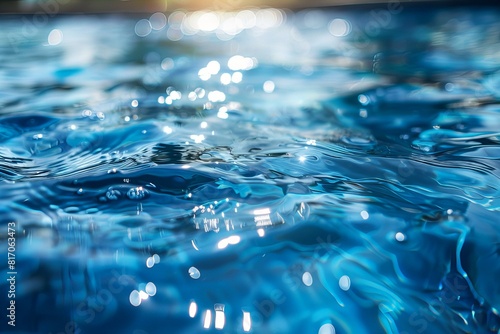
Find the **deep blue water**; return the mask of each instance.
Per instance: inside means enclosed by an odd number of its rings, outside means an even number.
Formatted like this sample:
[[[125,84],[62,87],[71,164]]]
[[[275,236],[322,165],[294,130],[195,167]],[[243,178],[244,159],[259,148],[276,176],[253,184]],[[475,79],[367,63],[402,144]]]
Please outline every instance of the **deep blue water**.
[[[382,3],[372,8],[325,9],[296,12],[267,9],[225,14],[206,12],[124,16],[4,16],[0,22],[0,210],[2,254],[8,251],[8,224],[15,226],[15,298],[9,297],[7,254],[0,260],[1,331],[5,333],[346,333],[500,333],[500,10],[493,8],[388,7]],[[16,327],[7,325],[10,299],[16,302]]]

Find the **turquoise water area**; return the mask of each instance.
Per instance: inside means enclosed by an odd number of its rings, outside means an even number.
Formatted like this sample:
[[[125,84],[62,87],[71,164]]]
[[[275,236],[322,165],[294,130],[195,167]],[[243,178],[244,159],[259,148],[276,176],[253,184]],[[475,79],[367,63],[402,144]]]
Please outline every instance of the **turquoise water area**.
[[[320,333],[500,333],[500,11],[496,8],[393,5],[300,10],[254,9],[231,13],[204,12],[143,15],[4,16],[0,22],[0,211],[2,253],[8,253],[8,225],[15,229],[15,266],[9,268],[6,254],[0,262],[1,328],[2,333]],[[15,327],[9,325],[9,303],[15,299]],[[15,268],[15,297],[6,297],[11,285],[8,279]]]

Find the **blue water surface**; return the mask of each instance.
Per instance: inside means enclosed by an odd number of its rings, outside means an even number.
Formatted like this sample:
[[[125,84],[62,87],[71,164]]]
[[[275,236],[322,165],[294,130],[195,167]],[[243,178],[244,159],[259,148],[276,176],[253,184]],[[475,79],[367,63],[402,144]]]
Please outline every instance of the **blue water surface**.
[[[8,325],[9,268],[6,254],[1,261],[2,333],[97,333],[144,334],[167,333],[500,333],[500,12],[497,8],[409,6],[378,6],[304,10],[252,9],[231,13],[179,11],[152,15],[3,16],[0,25],[0,212],[2,253],[7,253],[8,223],[15,225],[16,327]]]

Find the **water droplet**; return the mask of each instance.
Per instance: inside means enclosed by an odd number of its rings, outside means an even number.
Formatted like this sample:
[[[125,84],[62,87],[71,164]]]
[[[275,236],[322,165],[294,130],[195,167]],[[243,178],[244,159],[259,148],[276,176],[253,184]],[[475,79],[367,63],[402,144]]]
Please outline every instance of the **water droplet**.
[[[106,198],[110,200],[118,200],[119,197],[121,197],[121,195],[120,191],[113,189],[108,189],[108,191],[106,193]]]
[[[127,196],[129,199],[136,200],[140,200],[146,198],[149,194],[149,192],[145,189],[142,187],[134,187],[136,188],[132,188],[127,192]]]
[[[92,115],[92,111],[87,109],[86,109],[82,111],[82,116],[85,117],[91,117]]]

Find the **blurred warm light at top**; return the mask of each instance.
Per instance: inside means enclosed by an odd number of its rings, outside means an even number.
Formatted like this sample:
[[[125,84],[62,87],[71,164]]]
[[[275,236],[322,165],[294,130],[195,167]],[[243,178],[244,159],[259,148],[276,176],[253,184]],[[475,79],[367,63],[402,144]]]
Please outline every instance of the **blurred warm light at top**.
[[[261,8],[243,9],[239,11],[228,11],[221,8],[214,11],[210,10],[201,10],[193,11],[177,10],[169,11],[168,18],[163,12],[155,12],[148,18],[142,18],[136,23],[135,30],[136,35],[140,37],[145,37],[155,31],[161,31],[165,29],[167,38],[173,41],[177,41],[185,37],[199,34],[203,35],[213,33],[221,40],[229,40],[245,30],[250,29],[256,29],[265,30],[280,26],[286,19],[286,15],[284,11],[276,8]],[[253,59],[241,57],[233,60],[234,65],[229,67],[235,67],[241,70],[249,69],[255,66]],[[208,67],[201,70],[199,75],[204,78],[208,78]]]

